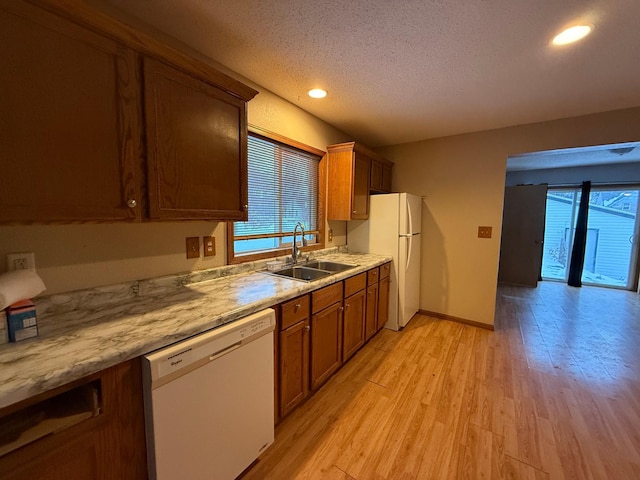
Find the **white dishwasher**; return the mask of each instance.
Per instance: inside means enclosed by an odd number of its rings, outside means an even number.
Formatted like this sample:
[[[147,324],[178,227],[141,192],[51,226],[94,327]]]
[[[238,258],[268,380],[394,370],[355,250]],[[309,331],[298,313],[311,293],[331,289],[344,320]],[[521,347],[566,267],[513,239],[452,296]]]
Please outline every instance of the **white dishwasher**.
[[[273,333],[275,325],[275,312],[270,308],[144,356],[143,369],[149,474],[151,479],[166,480],[188,479],[193,480],[232,480],[251,464],[274,440],[274,400]]]

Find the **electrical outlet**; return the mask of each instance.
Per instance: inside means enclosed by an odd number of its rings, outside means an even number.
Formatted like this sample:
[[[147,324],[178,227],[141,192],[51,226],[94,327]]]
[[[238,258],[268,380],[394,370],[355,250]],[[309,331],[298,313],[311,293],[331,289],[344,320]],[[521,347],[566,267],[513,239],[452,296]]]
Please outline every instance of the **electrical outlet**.
[[[7,265],[7,271],[24,270],[31,270],[35,271],[35,258],[33,252],[23,252],[19,253],[11,253],[6,255]]]
[[[492,236],[492,227],[490,226],[479,226],[478,229],[478,238],[491,238]]]
[[[186,259],[200,258],[200,248],[199,237],[186,237]]]
[[[328,234],[328,240],[329,242],[333,241],[333,230],[331,229],[329,229]]]
[[[204,247],[203,253],[204,257],[213,256],[215,256],[216,253],[215,248],[215,237],[211,236],[203,236],[203,249]]]

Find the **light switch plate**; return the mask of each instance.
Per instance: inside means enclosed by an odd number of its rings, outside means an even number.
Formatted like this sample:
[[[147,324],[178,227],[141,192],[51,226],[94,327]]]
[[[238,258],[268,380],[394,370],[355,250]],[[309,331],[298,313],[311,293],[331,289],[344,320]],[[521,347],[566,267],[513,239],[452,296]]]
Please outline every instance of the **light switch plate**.
[[[199,237],[186,237],[186,259],[200,258],[200,248]]]

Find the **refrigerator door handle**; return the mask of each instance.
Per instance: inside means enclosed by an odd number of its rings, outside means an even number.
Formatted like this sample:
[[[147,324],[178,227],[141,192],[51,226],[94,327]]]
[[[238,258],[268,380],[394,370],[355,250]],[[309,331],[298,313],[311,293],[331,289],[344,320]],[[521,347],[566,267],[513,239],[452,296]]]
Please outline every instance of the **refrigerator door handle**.
[[[411,259],[412,247],[412,242],[413,238],[410,236],[406,236],[408,237],[405,237],[408,243],[407,254],[406,264],[405,267],[405,271],[408,270]]]
[[[408,220],[408,231],[403,233],[409,234],[413,234],[412,216],[411,203],[407,197],[406,200],[406,205],[407,209],[406,209]]]

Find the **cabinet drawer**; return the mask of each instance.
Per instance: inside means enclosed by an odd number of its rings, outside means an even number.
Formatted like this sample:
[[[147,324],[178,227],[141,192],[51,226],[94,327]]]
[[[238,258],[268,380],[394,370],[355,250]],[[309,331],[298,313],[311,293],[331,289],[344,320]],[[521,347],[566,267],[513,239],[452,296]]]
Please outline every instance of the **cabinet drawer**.
[[[345,286],[344,294],[345,298],[350,296],[355,293],[365,288],[367,281],[367,274],[366,272],[344,280]]]
[[[314,314],[333,304],[342,300],[343,292],[343,282],[339,282],[337,283],[312,292],[312,306]]]
[[[380,273],[379,275],[380,279],[389,277],[390,274],[391,262],[387,262],[389,263],[386,263],[380,267]]]
[[[367,272],[367,286],[369,286],[373,285],[378,282],[379,278],[379,268],[377,267],[373,269],[372,269]]]
[[[310,313],[310,308],[309,295],[305,295],[281,304],[281,331],[299,322],[308,318]]]

